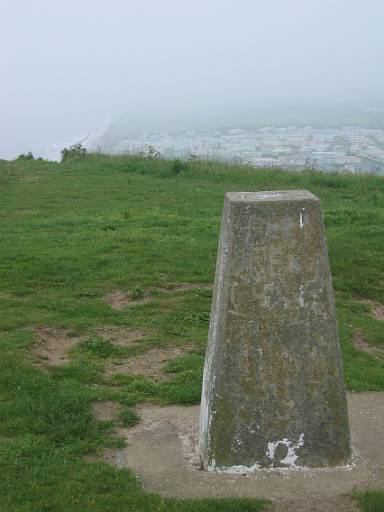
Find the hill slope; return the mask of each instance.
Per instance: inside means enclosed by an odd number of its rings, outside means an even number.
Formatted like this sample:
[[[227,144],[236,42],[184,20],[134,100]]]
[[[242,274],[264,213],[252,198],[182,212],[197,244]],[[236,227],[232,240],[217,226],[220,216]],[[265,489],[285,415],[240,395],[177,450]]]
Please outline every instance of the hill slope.
[[[35,161],[0,162],[0,214],[2,226],[0,234],[0,366],[0,433],[6,441],[0,443],[1,455],[8,469],[0,487],[9,511],[71,510],[76,511],[145,510],[261,510],[261,504],[250,500],[216,503],[167,502],[158,497],[145,495],[130,473],[81,461],[81,457],[121,442],[108,434],[112,423],[96,421],[92,415],[92,402],[106,400],[120,404],[120,423],[127,426],[137,421],[132,406],[147,400],[163,403],[198,403],[199,398],[222,205],[224,192],[306,188],[322,200],[336,297],[346,383],[349,390],[384,390],[384,335],[383,331],[384,277],[384,179],[378,177],[260,170],[199,161],[184,163],[153,159],[92,155],[61,164]],[[132,367],[141,367],[140,374],[132,374]],[[163,364],[154,369],[159,359]]]

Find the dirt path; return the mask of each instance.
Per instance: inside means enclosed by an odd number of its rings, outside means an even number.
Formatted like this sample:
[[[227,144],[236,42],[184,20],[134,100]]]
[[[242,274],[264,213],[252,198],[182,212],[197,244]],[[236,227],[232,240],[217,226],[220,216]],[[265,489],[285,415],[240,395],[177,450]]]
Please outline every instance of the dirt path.
[[[353,445],[357,454],[355,465],[346,468],[295,470],[262,470],[247,476],[204,472],[199,469],[198,440],[198,423],[199,407],[173,407],[143,406],[138,409],[142,421],[132,429],[126,430],[127,446],[122,450],[118,450],[112,460],[120,467],[129,467],[139,476],[147,491],[157,492],[164,496],[187,497],[214,497],[235,496],[264,497],[273,500],[272,512],[324,512],[328,511],[351,512],[359,510],[355,504],[346,494],[357,488],[384,489],[384,393],[354,393],[348,395],[349,413]]]

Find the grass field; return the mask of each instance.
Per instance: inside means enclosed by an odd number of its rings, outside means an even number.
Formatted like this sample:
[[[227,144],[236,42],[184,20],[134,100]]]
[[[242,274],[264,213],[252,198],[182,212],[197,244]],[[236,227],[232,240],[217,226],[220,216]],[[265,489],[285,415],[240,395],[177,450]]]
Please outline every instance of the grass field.
[[[145,401],[167,404],[194,404],[199,402],[213,279],[224,191],[235,191],[307,188],[322,200],[336,299],[346,384],[349,390],[384,391],[384,333],[381,313],[384,302],[384,179],[372,176],[323,174],[311,171],[291,172],[252,169],[198,161],[180,165],[176,162],[139,157],[94,155],[60,164],[42,161],[0,162],[0,468],[0,512],[215,511],[260,511],[265,504],[257,500],[228,500],[176,501],[144,493],[137,479],[126,470],[118,470],[105,464],[85,462],[82,457],[122,442],[110,434],[112,422],[94,420],[91,403],[108,399],[120,403],[122,424],[129,426],[137,420],[133,407]],[[163,380],[104,370],[156,349],[165,353],[180,350],[163,368],[172,378]],[[70,339],[76,340],[63,364],[50,367],[36,348],[42,330],[60,329],[70,346]],[[141,343],[115,345],[105,333],[116,328],[141,334]],[[362,508],[370,512],[384,510],[384,493],[358,495]],[[112,308],[105,299],[112,292],[132,303],[131,307]]]

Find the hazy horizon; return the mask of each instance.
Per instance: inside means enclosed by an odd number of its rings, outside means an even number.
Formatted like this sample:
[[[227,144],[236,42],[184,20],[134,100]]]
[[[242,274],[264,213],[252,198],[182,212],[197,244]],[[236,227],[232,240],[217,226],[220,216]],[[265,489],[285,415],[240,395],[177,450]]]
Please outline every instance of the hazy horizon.
[[[384,14],[384,4],[378,1],[341,0],[337,2],[300,0],[240,1],[181,2],[166,0],[159,2],[145,0],[139,3],[112,0],[108,4],[87,0],[79,4],[71,0],[62,5],[42,0],[31,3],[16,0],[1,7],[2,29],[0,36],[2,61],[2,75],[0,83],[0,158],[12,158],[23,152],[62,143],[71,143],[91,130],[113,121],[114,129],[150,131],[154,129],[213,127],[234,123],[238,126],[257,124],[263,119],[290,121],[296,118],[311,124],[323,118],[331,123],[350,111],[357,120],[364,107],[384,106],[384,72],[382,52],[384,37],[381,25]],[[375,117],[362,115],[362,122],[375,123]]]

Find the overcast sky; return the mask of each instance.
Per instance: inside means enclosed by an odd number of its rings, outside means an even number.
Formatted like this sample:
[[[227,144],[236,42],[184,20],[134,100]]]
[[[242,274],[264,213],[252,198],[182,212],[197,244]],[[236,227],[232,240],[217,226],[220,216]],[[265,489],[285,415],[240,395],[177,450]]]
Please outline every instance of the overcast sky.
[[[179,112],[186,124],[198,112],[204,112],[205,117],[238,109],[306,103],[320,104],[340,101],[369,105],[382,101],[384,94],[384,0],[84,0],[0,0],[0,66],[0,157],[9,158],[21,152],[74,138],[126,112],[143,113],[150,121],[150,110]]]

